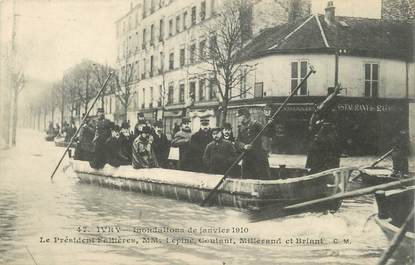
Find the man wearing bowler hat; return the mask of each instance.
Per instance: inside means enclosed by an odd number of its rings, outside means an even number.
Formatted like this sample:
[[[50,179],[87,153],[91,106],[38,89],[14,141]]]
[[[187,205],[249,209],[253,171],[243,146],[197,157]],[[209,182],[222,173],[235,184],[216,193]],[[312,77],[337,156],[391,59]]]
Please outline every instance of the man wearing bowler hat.
[[[203,163],[203,154],[207,145],[213,140],[212,135],[210,129],[210,125],[209,116],[203,116],[205,117],[200,117],[200,127],[199,131],[192,135],[190,143],[191,143],[191,148],[192,158],[194,159],[194,163],[192,163],[194,170],[195,171],[200,172],[204,171],[203,168],[204,168]]]
[[[238,109],[237,115],[240,126],[238,131],[238,135],[235,144],[237,149],[241,151],[246,151],[242,161],[242,171],[241,173],[243,178],[256,179],[269,179],[270,177],[268,158],[267,152],[263,149],[262,144],[262,140],[260,136],[252,145],[251,142],[262,129],[263,127],[259,122],[252,120],[249,110],[247,108]]]
[[[236,151],[234,145],[230,142],[224,139],[223,140],[222,129],[220,128],[213,128],[211,130],[213,141],[208,144],[204,152],[203,156],[203,160],[205,167],[209,173],[218,174],[224,174],[234,161],[236,157]]]
[[[182,118],[181,130],[176,133],[173,138],[171,143],[172,147],[178,147],[179,149],[179,156],[178,169],[192,171],[193,169],[192,165],[193,161],[191,152],[190,143],[191,135],[190,120],[187,116]]]

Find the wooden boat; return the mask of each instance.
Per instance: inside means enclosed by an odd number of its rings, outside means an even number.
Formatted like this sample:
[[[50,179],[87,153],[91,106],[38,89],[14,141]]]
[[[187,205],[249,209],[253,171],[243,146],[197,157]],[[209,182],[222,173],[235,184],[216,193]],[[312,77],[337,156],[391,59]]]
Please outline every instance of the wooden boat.
[[[284,169],[284,179],[275,179],[267,180],[232,178],[227,178],[219,189],[216,197],[212,201],[213,205],[232,207],[243,210],[260,211],[270,206],[283,207],[287,205],[333,195],[345,191],[351,168],[336,168],[308,176],[304,171],[297,169]],[[71,160],[70,163],[80,182],[105,186],[125,190],[138,192],[197,203],[202,202],[222,177],[221,175],[157,168],[151,169],[134,169],[130,166],[122,166],[115,168],[107,165],[102,169],[97,170],[90,167],[89,163],[84,161]],[[280,174],[276,168],[273,174]],[[334,208],[331,203],[327,208]],[[341,204],[336,204],[337,209]]]
[[[55,146],[60,147],[67,147],[69,143],[65,141],[65,137],[55,137],[54,140]],[[71,147],[76,147],[76,143],[74,141],[71,145]]]
[[[375,219],[376,222],[380,227],[387,238],[391,240],[398,231],[413,208],[414,206],[414,202],[415,186],[410,186],[405,188],[386,191],[377,191],[375,194],[376,201],[378,208],[378,213]],[[407,260],[413,260],[414,256],[415,242],[414,223],[414,219],[412,219],[409,230],[406,233],[404,238],[393,257],[403,263],[399,264],[414,264],[412,263],[406,263]]]
[[[49,134],[48,133],[45,137],[45,140],[50,142],[53,141],[54,141],[55,135]]]
[[[356,169],[351,172],[351,176],[349,180],[348,190],[349,191],[368,187],[387,183],[398,180],[393,174],[393,170],[388,168],[378,167],[372,168],[366,168]]]

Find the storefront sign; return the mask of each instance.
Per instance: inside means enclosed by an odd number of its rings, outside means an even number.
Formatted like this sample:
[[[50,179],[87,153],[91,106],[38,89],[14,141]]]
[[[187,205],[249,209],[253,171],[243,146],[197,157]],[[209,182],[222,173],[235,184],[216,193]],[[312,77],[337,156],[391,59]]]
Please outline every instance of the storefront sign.
[[[337,105],[337,110],[339,111],[354,112],[396,112],[403,111],[403,107],[394,105],[388,104],[365,104],[353,103],[355,104],[349,103],[341,103]]]

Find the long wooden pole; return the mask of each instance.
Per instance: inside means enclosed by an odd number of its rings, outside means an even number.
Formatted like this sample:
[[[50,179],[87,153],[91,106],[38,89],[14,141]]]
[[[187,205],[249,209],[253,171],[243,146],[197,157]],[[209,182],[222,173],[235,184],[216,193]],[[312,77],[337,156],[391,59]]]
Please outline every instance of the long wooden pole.
[[[414,209],[412,209],[412,210],[408,216],[398,232],[393,238],[388,248],[383,254],[379,262],[378,261],[378,265],[385,265],[389,259],[393,254],[400,244],[404,237],[406,232],[409,228],[410,222],[413,219],[414,215]]]
[[[376,166],[377,164],[383,160],[388,156],[395,150],[393,148],[386,153],[373,163],[369,166],[372,168]]]
[[[56,172],[64,158],[67,152],[72,144],[74,140],[78,134],[85,120],[88,116],[93,107],[100,96],[105,89],[106,86],[109,80],[113,73],[111,72],[110,72],[107,77],[104,83],[99,91],[96,96],[94,100],[91,105],[82,119],[80,124],[77,130],[73,136],[72,137],[66,148],[59,161],[57,165],[53,171],[50,178],[53,180],[53,178]]]
[[[263,133],[269,125],[273,123],[275,118],[280,114],[285,106],[292,97],[297,94],[297,92],[300,88],[306,81],[309,77],[312,74],[316,72],[313,67],[310,67],[310,70],[304,78],[291,93],[273,115],[261,130],[253,139],[249,144],[252,145]],[[205,198],[201,204],[201,206],[203,206],[210,201],[217,190],[222,184],[227,177],[229,177],[229,174],[233,167],[237,165],[242,159],[246,153],[247,150],[244,150],[236,159],[232,164],[226,171],[224,175],[217,184],[210,192],[208,196]]]
[[[409,185],[413,185],[415,182],[415,177],[411,177],[413,178],[409,178],[378,185],[353,191],[349,192],[341,193],[336,194],[332,196],[313,200],[309,201],[288,206],[283,209],[285,210],[292,210],[302,208],[313,205],[332,201],[360,196],[372,193],[378,190],[390,189],[402,186]]]

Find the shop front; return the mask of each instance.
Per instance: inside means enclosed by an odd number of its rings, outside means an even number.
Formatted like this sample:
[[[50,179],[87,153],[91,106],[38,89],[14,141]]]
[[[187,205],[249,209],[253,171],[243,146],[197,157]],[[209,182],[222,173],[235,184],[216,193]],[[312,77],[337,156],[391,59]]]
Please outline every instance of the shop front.
[[[405,99],[386,99],[364,98],[338,97],[336,107],[331,116],[334,117],[333,121],[337,126],[339,145],[342,154],[351,156],[379,154],[390,149],[392,141],[398,133],[400,129],[408,129],[408,101]],[[293,99],[284,109],[274,123],[274,124],[267,134],[270,143],[269,147],[273,153],[292,154],[305,154],[312,139],[308,129],[308,122],[314,110],[314,106],[324,100],[324,97],[299,97]],[[263,109],[266,104],[272,104],[274,112],[279,107],[285,98],[280,97],[276,98],[270,98],[264,99],[259,103],[245,101],[234,104],[228,109],[228,121],[232,124],[235,135],[238,127],[236,116],[237,109],[241,107],[249,107],[253,119],[265,124],[266,120]]]

